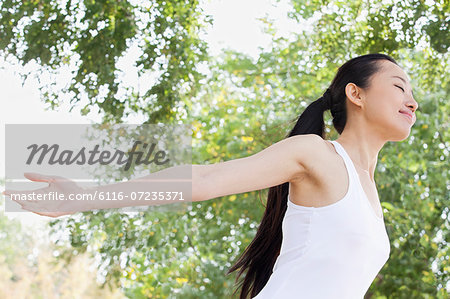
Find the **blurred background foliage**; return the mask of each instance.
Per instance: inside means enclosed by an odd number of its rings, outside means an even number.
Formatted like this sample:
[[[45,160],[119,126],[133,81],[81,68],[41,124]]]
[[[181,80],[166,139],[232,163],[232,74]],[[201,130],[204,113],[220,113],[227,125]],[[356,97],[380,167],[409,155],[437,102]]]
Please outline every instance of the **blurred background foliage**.
[[[340,65],[352,57],[374,52],[380,52],[393,56],[409,76],[419,105],[416,122],[408,139],[402,142],[387,143],[380,153],[375,178],[384,213],[386,225],[392,248],[390,258],[369,289],[366,298],[448,298],[449,272],[449,128],[449,32],[450,6],[447,0],[361,1],[342,1],[292,0],[289,17],[297,22],[298,28],[288,36],[279,36],[273,25],[277,20],[261,19],[265,32],[272,37],[272,47],[263,50],[256,59],[232,50],[224,50],[220,56],[209,56],[207,44],[198,36],[211,21],[197,1],[148,1],[144,2],[95,0],[57,2],[43,1],[1,1],[0,48],[4,57],[13,57],[24,65],[32,60],[41,66],[40,70],[56,74],[55,81],[41,82],[42,99],[56,108],[63,94],[68,94],[74,106],[81,104],[83,97],[89,99],[83,110],[87,114],[93,106],[100,107],[104,122],[121,122],[127,114],[146,115],[146,123],[192,123],[193,164],[208,164],[249,156],[284,138],[304,108],[323,93]],[[132,215],[110,210],[88,212],[52,221],[52,236],[64,233],[70,238],[54,238],[59,260],[71,264],[81,253],[95,256],[98,273],[106,284],[118,286],[128,298],[232,298],[235,276],[224,274],[253,238],[262,215],[267,189],[192,204],[187,212],[169,213],[154,211]],[[146,79],[143,89],[125,85],[120,79],[119,59],[134,46],[140,53],[135,61],[140,77]],[[58,71],[67,66],[74,70],[65,87],[55,89]],[[1,247],[0,258],[13,266],[15,262],[8,245]],[[331,127],[331,115],[325,114],[328,139],[337,139],[337,132]],[[23,242],[10,239],[5,244]],[[7,228],[3,219],[2,230]]]
[[[17,219],[10,219],[3,214],[4,207],[2,198],[0,206],[0,298],[5,299],[30,298],[46,298],[50,299],[65,298],[92,298],[121,299],[126,298],[118,286],[112,284],[102,287],[96,282],[97,272],[92,256],[86,253],[75,255],[71,264],[60,258],[60,252],[46,235],[47,231],[23,226]]]

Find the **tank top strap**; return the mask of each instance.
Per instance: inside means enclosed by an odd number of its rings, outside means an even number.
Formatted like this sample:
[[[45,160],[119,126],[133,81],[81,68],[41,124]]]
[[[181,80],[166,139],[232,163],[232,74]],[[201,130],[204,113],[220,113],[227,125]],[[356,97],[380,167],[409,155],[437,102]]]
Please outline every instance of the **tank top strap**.
[[[349,177],[350,182],[349,183],[350,188],[351,188],[356,190],[358,186],[357,183],[359,179],[359,178],[353,163],[351,159],[341,144],[340,144],[335,140],[329,140],[335,147],[336,150],[339,155],[343,158]]]

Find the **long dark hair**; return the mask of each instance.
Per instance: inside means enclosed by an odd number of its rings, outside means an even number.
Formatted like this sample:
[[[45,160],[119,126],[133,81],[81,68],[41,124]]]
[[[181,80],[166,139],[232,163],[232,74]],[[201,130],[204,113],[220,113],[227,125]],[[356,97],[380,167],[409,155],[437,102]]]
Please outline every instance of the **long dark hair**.
[[[282,223],[287,207],[287,200],[289,181],[279,185],[270,187],[268,192],[266,208],[256,234],[254,238],[237,262],[228,270],[227,275],[239,269],[237,280],[246,271],[245,277],[239,284],[233,295],[241,287],[240,299],[247,299],[248,295],[252,297],[256,296],[266,284],[272,273],[273,267],[280,252],[282,240]],[[299,117],[295,125],[286,138],[296,135],[307,134],[315,134],[325,138],[324,131],[325,126],[323,115],[325,110],[330,109],[334,127],[340,135],[344,129],[347,117],[345,88],[348,83],[353,83],[362,89],[369,88],[371,77],[380,70],[381,66],[378,62],[382,60],[387,60],[397,64],[393,58],[385,54],[373,53],[352,58],[339,68],[330,86],[320,98],[310,104]]]

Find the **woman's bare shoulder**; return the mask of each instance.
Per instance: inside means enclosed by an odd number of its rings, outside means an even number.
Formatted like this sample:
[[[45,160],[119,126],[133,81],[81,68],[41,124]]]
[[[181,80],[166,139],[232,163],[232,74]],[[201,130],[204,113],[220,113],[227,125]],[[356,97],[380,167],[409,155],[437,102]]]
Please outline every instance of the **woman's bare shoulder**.
[[[322,138],[321,136],[314,134],[307,134],[303,135],[297,135],[288,138],[294,138],[296,143],[297,142],[302,144],[298,146],[302,149],[297,157],[298,161],[303,165],[304,169],[304,174],[310,176],[308,177],[319,179],[324,167],[325,169],[327,164],[332,158],[333,160],[334,148],[330,141]]]

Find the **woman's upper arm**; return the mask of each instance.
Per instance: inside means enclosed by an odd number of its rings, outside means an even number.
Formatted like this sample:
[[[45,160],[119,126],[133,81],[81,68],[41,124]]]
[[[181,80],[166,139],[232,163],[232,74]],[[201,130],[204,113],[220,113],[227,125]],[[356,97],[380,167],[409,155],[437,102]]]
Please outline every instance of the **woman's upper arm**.
[[[246,157],[208,165],[199,165],[197,169],[199,177],[199,185],[194,187],[201,189],[202,196],[201,200],[205,200],[232,194],[240,193],[263,189],[290,181],[305,174],[307,169],[306,162],[310,162],[312,155],[318,148],[324,144],[323,139],[319,136],[315,134],[309,134],[305,135],[297,135],[289,137],[278,142],[253,155]]]

